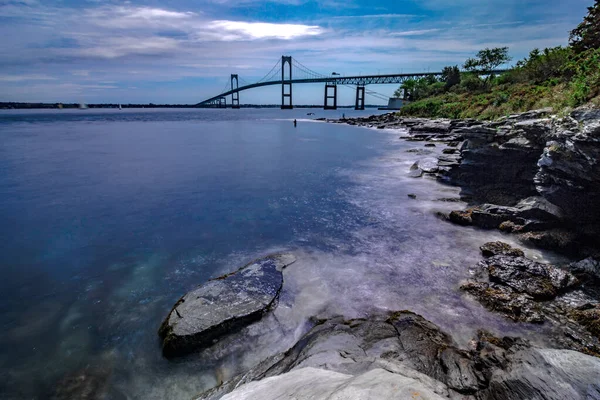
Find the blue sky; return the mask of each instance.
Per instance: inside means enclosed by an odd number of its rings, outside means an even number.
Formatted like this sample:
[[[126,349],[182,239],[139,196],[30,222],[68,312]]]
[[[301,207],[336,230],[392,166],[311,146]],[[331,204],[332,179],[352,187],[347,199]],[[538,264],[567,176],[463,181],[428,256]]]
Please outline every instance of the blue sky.
[[[280,0],[130,1],[112,2],[77,0],[48,1],[28,0],[0,1],[0,101],[155,103],[196,103],[221,91],[232,73],[238,73],[245,82],[253,82],[265,75],[283,54],[290,55],[311,69],[326,74],[336,72],[348,75],[441,70],[442,66],[460,64],[483,47],[508,46],[515,61],[523,57],[532,49],[566,44],[569,31],[580,22],[593,0],[323,0]],[[242,103],[279,103],[280,87],[273,86],[240,93]],[[314,104],[322,102],[323,85],[295,85],[294,104]],[[353,103],[353,89],[341,87],[339,103]],[[368,88],[389,96],[397,88],[393,85],[379,85]],[[367,103],[379,103],[376,99],[367,97]]]

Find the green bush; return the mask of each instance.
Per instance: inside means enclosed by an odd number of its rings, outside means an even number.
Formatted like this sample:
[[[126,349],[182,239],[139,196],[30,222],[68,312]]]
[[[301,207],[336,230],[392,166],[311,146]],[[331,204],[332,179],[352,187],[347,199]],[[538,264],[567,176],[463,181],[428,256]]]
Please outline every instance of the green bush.
[[[475,74],[465,73],[461,78],[460,86],[463,90],[468,91],[474,92],[479,91],[484,89],[484,81]]]

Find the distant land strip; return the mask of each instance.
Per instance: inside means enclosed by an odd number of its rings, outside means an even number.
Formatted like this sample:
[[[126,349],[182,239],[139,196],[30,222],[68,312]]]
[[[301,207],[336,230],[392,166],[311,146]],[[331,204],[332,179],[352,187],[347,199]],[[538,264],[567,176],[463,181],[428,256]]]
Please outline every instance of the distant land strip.
[[[86,104],[84,108],[82,104],[76,103],[37,103],[15,102],[0,102],[0,109],[67,109],[90,108],[117,109],[120,105],[122,109],[129,108],[208,108],[206,107],[199,107],[195,104],[156,104],[152,103],[144,104],[113,104],[109,103],[97,104]],[[247,104],[239,106],[242,108],[281,108],[280,104],[270,104],[266,105],[250,104]],[[295,105],[294,108],[323,108],[323,105]],[[365,105],[366,108],[375,108],[382,107],[382,105]],[[338,106],[338,108],[354,108],[354,105],[347,105],[345,106]]]

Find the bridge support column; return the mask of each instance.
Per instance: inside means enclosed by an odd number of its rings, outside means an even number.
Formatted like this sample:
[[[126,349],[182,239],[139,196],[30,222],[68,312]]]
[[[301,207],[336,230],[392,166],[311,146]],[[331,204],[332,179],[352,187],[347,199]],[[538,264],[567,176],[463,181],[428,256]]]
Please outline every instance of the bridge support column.
[[[231,98],[232,104],[232,108],[237,109],[241,108],[240,107],[239,100],[239,93],[238,91],[231,93],[232,99]],[[238,89],[239,85],[238,75],[236,74],[231,74],[231,90],[233,90]]]
[[[226,97],[221,97],[220,96],[218,106],[216,107],[221,108],[226,108]]]
[[[363,85],[358,85],[356,89],[356,95],[355,110],[364,110],[365,108],[365,86]]]
[[[337,108],[337,84],[334,82],[327,82],[325,86],[324,103],[324,109],[327,110],[336,110]],[[329,103],[330,98],[331,99],[333,100],[333,104],[331,106]],[[331,91],[329,90],[332,89]]]
[[[292,56],[282,56],[282,63],[281,67],[282,71],[282,96],[281,109],[293,109],[292,92]],[[288,71],[288,78],[285,77],[286,73],[286,67]]]

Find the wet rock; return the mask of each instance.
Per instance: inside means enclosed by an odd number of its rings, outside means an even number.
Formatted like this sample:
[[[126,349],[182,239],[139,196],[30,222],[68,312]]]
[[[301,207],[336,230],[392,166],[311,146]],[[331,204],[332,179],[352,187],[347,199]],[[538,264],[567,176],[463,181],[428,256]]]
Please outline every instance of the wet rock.
[[[294,262],[295,258],[290,254],[279,254],[257,260],[230,274],[210,281],[183,296],[175,305],[160,327],[159,334],[162,339],[163,354],[167,357],[181,356],[201,348],[208,347],[221,336],[235,331],[259,319],[275,306],[283,283],[282,269]]]
[[[551,203],[543,197],[537,196],[532,196],[520,201],[515,207],[518,211],[519,216],[526,219],[535,219],[543,221],[559,221],[563,219],[564,215],[563,211],[557,206]]]
[[[415,148],[416,149],[412,149],[406,150],[406,152],[411,153],[415,153],[418,155],[428,155],[432,153],[432,151],[431,150]]]
[[[469,210],[461,211],[451,211],[448,217],[448,220],[454,223],[459,225],[466,226],[472,225],[472,215],[473,209],[467,209]]]
[[[537,300],[551,299],[571,288],[577,284],[576,278],[568,272],[548,264],[544,264],[536,262],[524,257],[517,257],[511,256],[495,255],[482,262],[487,266],[490,280],[510,287],[514,290],[520,293],[527,293]]]
[[[509,244],[499,241],[494,242],[490,242],[486,243],[482,246],[480,248],[484,257],[489,257],[497,255],[504,255],[518,257],[523,257],[524,253],[521,249],[513,248]]]
[[[531,244],[540,248],[561,252],[575,252],[578,245],[577,242],[577,235],[570,231],[563,229],[551,229],[551,230],[536,232],[530,232],[519,234],[519,239],[525,243]]]
[[[470,281],[461,285],[461,289],[469,293],[475,297],[487,308],[492,311],[498,312],[515,321],[535,323],[542,323],[545,319],[538,304],[534,302],[532,297],[523,293],[518,293],[511,289],[505,286],[492,283],[482,282]]]
[[[593,334],[595,337],[600,338],[600,305],[596,304],[594,305],[584,306],[577,309],[573,310],[569,313],[569,317],[587,328],[589,332]]]
[[[437,146],[433,143],[427,143],[423,146],[428,147],[435,147]]]
[[[417,170],[417,169],[422,171],[425,173],[433,173],[437,172],[438,168],[438,166],[437,159],[433,158],[425,158],[415,162],[411,167],[411,171]]]
[[[411,194],[413,193],[407,195],[407,196],[412,199],[416,199],[417,198],[416,194]]]
[[[585,258],[587,259],[576,262],[570,264],[569,267],[570,270],[575,273],[584,274],[588,275],[595,279],[600,280],[600,261],[592,257]]]

